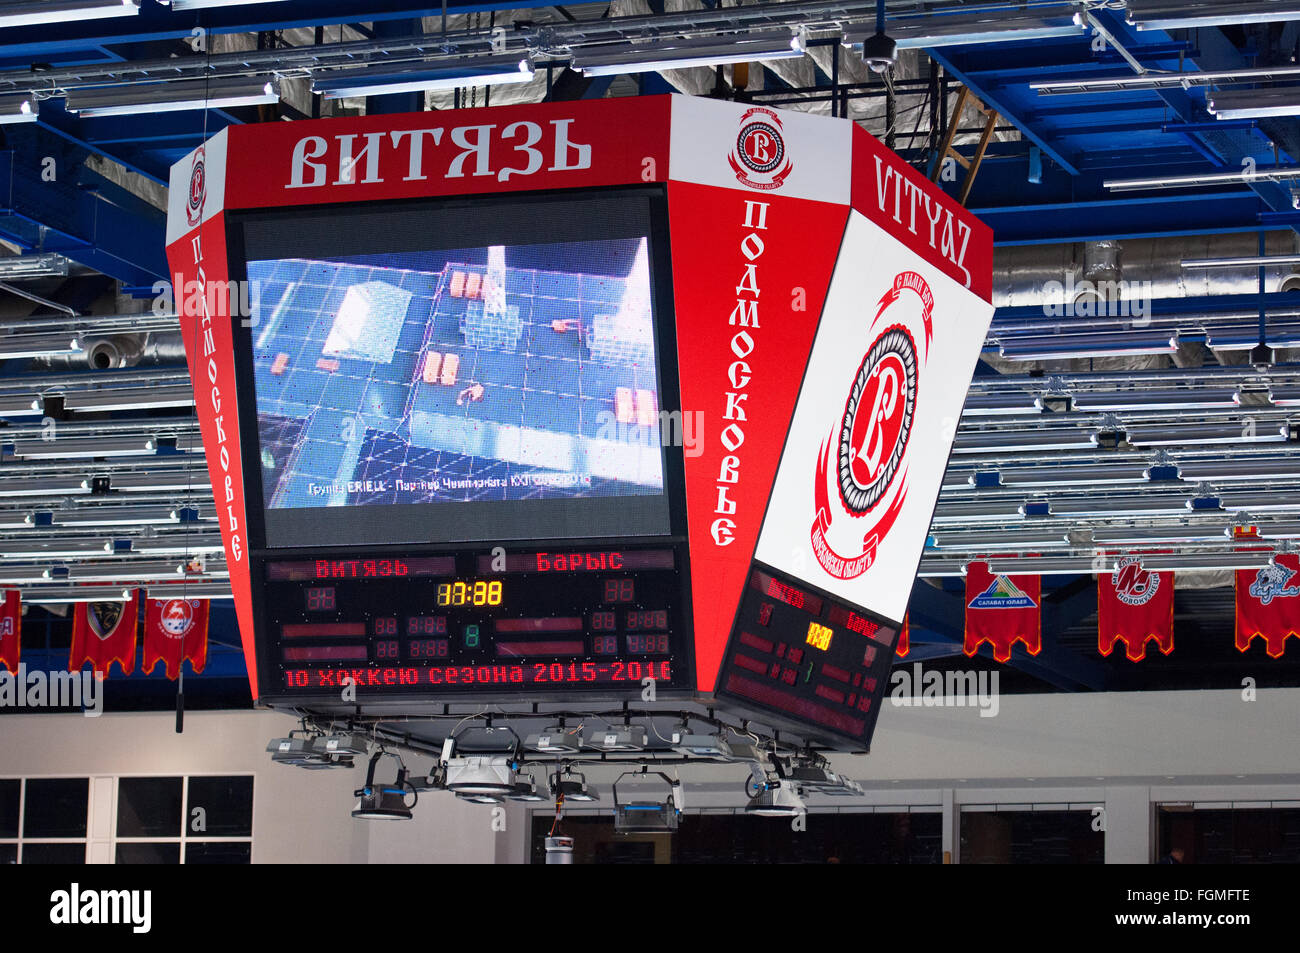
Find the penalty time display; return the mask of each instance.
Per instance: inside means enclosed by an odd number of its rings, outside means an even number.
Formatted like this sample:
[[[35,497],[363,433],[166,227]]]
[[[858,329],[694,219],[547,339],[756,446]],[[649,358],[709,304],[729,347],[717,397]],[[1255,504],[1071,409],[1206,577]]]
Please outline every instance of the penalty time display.
[[[167,250],[254,698],[275,707],[339,711],[344,686],[354,693],[347,710],[421,715],[450,702],[618,705],[652,699],[727,713],[828,747],[868,748],[952,441],[952,434],[992,314],[990,230],[850,121],[710,100],[665,96],[227,127],[172,168]]]

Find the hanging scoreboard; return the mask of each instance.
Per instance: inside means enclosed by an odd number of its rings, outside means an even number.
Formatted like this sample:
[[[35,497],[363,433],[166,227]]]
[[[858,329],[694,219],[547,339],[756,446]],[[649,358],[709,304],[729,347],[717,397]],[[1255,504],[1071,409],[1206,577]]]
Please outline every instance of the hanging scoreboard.
[[[990,319],[991,235],[983,225],[849,121],[673,96],[228,127],[173,168],[168,250],[253,693],[264,704],[330,708],[349,685],[358,705],[417,714],[450,700],[614,703],[653,697],[730,711],[826,745],[862,749],[869,743],[962,403]]]

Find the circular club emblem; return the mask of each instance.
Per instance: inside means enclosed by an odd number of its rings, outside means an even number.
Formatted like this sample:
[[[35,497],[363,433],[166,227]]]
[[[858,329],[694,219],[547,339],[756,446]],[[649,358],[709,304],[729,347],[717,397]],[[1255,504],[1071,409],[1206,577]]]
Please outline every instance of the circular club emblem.
[[[775,124],[769,121],[760,119],[747,123],[741,128],[737,140],[737,152],[743,164],[753,172],[761,174],[772,172],[781,164],[785,155],[785,145],[781,133]]]
[[[904,328],[897,326],[888,329],[875,340],[862,363],[852,387],[841,426],[838,445],[838,483],[842,500],[851,514],[861,515],[875,505],[887,491],[903,459],[915,412],[917,388],[917,358],[912,338]]]
[[[1126,605],[1139,606],[1150,602],[1159,588],[1160,578],[1158,574],[1147,571],[1142,568],[1137,558],[1124,560],[1111,577],[1117,599]]]
[[[206,194],[206,182],[204,153],[201,149],[195,157],[190,179],[187,203],[187,217],[191,226],[196,225],[201,217]]]
[[[188,601],[181,599],[172,599],[163,605],[161,612],[161,625],[167,635],[177,638],[184,636],[193,625],[193,614],[191,605]]]

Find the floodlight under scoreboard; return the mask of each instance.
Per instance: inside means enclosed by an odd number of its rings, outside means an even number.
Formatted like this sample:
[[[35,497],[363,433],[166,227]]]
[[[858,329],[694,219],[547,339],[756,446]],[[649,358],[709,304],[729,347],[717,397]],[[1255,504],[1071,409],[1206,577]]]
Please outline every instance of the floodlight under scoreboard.
[[[851,121],[709,100],[667,96],[227,127],[172,169],[168,253],[253,693],[261,703],[306,711],[422,715],[455,703],[532,703],[535,713],[606,710],[623,702],[677,712],[707,708],[827,747],[861,751],[869,745],[965,393],[991,318],[991,231]]]

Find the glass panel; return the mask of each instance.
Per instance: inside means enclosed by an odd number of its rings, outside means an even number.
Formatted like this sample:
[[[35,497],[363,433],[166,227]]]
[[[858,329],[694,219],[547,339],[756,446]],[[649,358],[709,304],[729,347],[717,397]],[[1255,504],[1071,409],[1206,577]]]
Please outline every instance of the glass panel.
[[[1094,829],[1094,819],[1090,811],[964,811],[960,818],[961,864],[1103,864],[1105,833]]]
[[[180,864],[180,843],[134,843],[124,844],[118,843],[116,850],[115,863],[120,864]]]
[[[119,779],[117,822],[117,837],[179,836],[181,832],[182,779],[178,777],[158,778],[123,778]]]
[[[0,865],[13,864],[17,863],[17,844],[0,844]]]
[[[24,837],[84,837],[87,832],[88,792],[88,778],[65,778],[61,779],[27,779],[24,806]]]
[[[187,842],[186,847],[186,864],[251,864],[251,842]]]
[[[19,812],[21,781],[16,779],[10,780],[0,780],[0,838],[14,838],[18,837],[19,821]]]
[[[192,837],[206,836],[251,836],[253,804],[253,778],[249,776],[229,777],[190,777],[189,782],[189,802],[186,814],[187,834]],[[204,821],[204,829],[195,829],[200,819]],[[203,812],[199,817],[195,816],[195,808],[202,808]]]
[[[67,844],[52,844],[24,842],[23,847],[23,864],[84,864],[86,849],[84,843]]]

